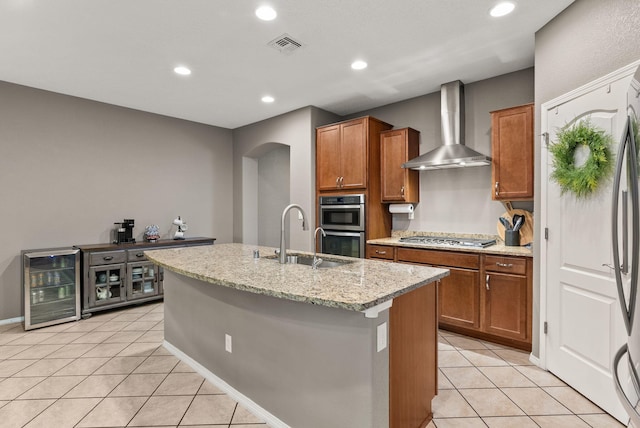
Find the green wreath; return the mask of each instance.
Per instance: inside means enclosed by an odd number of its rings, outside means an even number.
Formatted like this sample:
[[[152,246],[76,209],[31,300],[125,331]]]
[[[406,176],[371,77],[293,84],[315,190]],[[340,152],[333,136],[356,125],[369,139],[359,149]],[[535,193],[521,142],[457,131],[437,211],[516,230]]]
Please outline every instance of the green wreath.
[[[612,137],[591,124],[588,119],[559,132],[557,136],[558,142],[552,145],[549,150],[553,156],[553,164],[554,170],[550,177],[560,186],[562,195],[569,191],[579,197],[586,197],[595,192],[601,183],[609,177],[613,171],[614,166],[613,157],[610,147],[613,141]],[[590,152],[589,157],[583,166],[575,167],[575,151],[580,146],[587,146]]]

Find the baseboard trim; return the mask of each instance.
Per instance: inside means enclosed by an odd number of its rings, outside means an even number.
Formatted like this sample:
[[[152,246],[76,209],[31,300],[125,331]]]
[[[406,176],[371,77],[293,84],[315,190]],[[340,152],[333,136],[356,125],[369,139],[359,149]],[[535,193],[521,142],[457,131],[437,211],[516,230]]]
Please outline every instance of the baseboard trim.
[[[248,397],[235,389],[223,380],[173,345],[164,339],[163,346],[175,356],[193,369],[199,374],[229,396],[238,402],[252,413],[265,421],[270,427],[277,428],[291,428],[291,427],[260,406]]]
[[[13,318],[8,319],[0,320],[0,325],[13,324],[11,323],[23,322],[24,320],[24,316],[19,317]]]
[[[540,359],[531,353],[529,356],[529,361],[535,365],[541,368],[543,368],[540,364]]]

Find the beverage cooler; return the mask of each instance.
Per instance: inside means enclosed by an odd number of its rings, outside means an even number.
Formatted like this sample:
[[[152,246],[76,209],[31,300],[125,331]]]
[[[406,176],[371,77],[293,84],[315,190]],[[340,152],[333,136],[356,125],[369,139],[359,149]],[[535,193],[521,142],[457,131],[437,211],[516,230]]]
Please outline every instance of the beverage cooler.
[[[52,249],[28,250],[22,251],[23,271],[23,284],[25,309],[24,329],[28,330],[80,319],[80,250],[71,248],[56,248]]]

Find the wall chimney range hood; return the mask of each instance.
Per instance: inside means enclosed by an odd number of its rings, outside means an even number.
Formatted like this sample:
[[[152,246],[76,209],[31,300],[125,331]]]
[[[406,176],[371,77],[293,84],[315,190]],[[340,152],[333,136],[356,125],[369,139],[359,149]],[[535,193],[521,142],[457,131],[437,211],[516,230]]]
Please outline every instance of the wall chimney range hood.
[[[441,85],[441,116],[443,145],[404,163],[402,167],[407,169],[426,170],[481,166],[491,165],[491,158],[469,148],[464,145],[465,126],[464,121],[464,85],[458,80]]]

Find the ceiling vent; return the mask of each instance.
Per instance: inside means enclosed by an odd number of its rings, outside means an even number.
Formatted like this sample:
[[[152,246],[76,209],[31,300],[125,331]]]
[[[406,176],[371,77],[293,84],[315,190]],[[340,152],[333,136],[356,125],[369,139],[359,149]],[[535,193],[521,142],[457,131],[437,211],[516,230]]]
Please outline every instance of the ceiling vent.
[[[294,39],[286,33],[282,35],[269,42],[268,45],[276,49],[282,53],[286,54],[290,54],[299,48],[304,47],[302,43]]]

